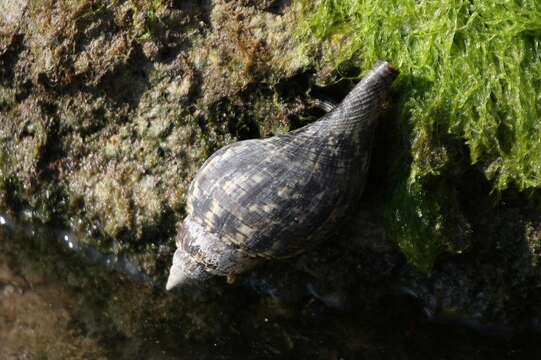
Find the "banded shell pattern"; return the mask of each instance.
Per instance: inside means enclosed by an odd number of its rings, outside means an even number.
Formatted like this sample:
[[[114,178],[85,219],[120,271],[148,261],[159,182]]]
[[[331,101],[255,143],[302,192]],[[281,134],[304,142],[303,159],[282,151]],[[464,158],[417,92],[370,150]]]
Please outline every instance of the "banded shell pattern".
[[[240,141],[219,149],[203,165],[190,185],[187,197],[187,216],[179,227],[177,246],[166,287],[170,289],[186,283],[204,280],[212,275],[233,276],[246,271],[264,260],[292,257],[312,247],[328,234],[347,213],[352,204],[356,203],[362,193],[369,163],[375,120],[379,115],[383,101],[398,72],[387,62],[380,62],[346,97],[340,105],[317,121],[290,133],[263,139]]]

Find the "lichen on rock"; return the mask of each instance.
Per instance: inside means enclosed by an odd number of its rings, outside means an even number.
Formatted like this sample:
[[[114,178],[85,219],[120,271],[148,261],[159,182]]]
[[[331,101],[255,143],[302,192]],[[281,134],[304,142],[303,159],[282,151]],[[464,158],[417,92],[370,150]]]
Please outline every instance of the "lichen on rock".
[[[146,251],[164,245],[171,246],[175,225],[183,214],[184,196],[193,175],[206,158],[216,149],[238,139],[288,129],[287,118],[295,109],[284,101],[274,85],[300,72],[307,59],[300,56],[298,41],[292,35],[296,14],[292,5],[280,14],[257,10],[253,5],[223,1],[205,3],[169,1],[41,1],[15,2],[5,12],[7,35],[3,37],[0,58],[2,73],[0,94],[1,174],[0,182],[5,191],[2,207],[14,210],[31,207],[42,222],[60,223],[74,228],[85,241],[106,251],[131,254],[144,260],[143,268],[154,268]]]

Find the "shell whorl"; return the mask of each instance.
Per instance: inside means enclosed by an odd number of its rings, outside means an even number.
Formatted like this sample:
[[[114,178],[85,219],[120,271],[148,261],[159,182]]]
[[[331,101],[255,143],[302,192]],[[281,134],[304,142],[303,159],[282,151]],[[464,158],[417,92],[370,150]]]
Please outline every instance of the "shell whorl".
[[[167,289],[196,280],[203,280],[212,275],[235,275],[250,269],[263,259],[292,257],[315,245],[336,226],[362,193],[369,162],[374,121],[380,112],[383,100],[398,72],[385,62],[381,62],[351,91],[337,108],[316,122],[290,133],[265,139],[246,140],[229,145],[217,151],[203,165],[190,185],[187,198],[187,215],[180,227],[177,237],[177,246],[167,285]]]
[[[361,129],[372,123],[377,117],[380,111],[381,104],[387,94],[389,87],[397,76],[399,72],[387,62],[381,61],[375,67],[368,75],[363,78],[345,98],[340,105],[333,113],[331,124],[337,128],[342,129],[344,126],[348,131],[356,127]]]

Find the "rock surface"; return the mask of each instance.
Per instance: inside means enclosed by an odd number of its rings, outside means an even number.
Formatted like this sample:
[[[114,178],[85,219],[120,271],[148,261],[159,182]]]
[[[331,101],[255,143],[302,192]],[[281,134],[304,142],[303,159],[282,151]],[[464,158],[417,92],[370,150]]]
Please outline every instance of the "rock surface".
[[[170,246],[175,224],[182,216],[186,189],[196,170],[214,150],[237,139],[285,131],[290,127],[288,116],[302,110],[294,101],[279,95],[276,85],[301,71],[306,62],[293,35],[295,11],[290,7],[282,14],[276,14],[244,2],[154,1],[123,1],[112,3],[105,1],[32,1],[28,2],[5,3],[4,17],[10,30],[1,38],[0,109],[0,185],[3,190],[2,206],[10,209],[31,208],[42,222],[60,222],[78,232],[83,240],[108,251],[136,255],[147,272],[156,273],[155,256]]]
[[[154,358],[248,358],[261,359],[288,356],[319,359],[358,358],[425,358],[466,357],[472,354],[525,354],[535,351],[528,339],[539,336],[541,293],[540,249],[541,216],[525,195],[506,192],[495,206],[489,185],[468,168],[463,172],[472,186],[457,190],[459,206],[471,229],[470,245],[459,254],[440,256],[431,275],[417,272],[406,260],[384,228],[382,203],[391,189],[386,187],[389,153],[394,150],[392,133],[395,122],[392,102],[378,129],[370,177],[360,210],[340,233],[332,236],[320,249],[288,262],[260,268],[230,286],[218,280],[201,292],[166,295],[161,291],[174,248],[176,225],[183,217],[185,191],[200,164],[216,149],[236,140],[280,133],[302,126],[322,114],[313,106],[312,91],[340,99],[353,84],[347,80],[323,89],[314,82],[329,78],[316,50],[307,55],[295,34],[298,14],[295,1],[158,0],[0,1],[0,210],[28,229],[0,221],[0,343],[10,343],[0,351],[7,358],[22,354],[21,339],[26,339],[28,357],[46,354],[51,358],[128,358],[136,354]],[[134,269],[149,276],[151,285],[133,280]],[[47,343],[36,340],[53,329],[57,335]],[[72,254],[62,243],[71,248],[95,250]],[[103,267],[107,260],[116,261],[115,266]],[[68,232],[78,243],[63,239]]]

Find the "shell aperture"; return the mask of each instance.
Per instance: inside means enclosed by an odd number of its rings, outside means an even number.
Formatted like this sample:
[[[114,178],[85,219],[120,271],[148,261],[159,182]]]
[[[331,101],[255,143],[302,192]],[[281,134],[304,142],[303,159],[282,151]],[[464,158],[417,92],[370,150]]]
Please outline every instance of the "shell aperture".
[[[368,169],[374,125],[388,91],[399,72],[386,62],[380,62],[353,88],[340,105],[317,121],[287,134],[268,138],[240,141],[221,148],[206,161],[193,179],[187,194],[187,215],[179,228],[176,240],[177,246],[166,287],[168,290],[187,283],[204,280],[212,276],[233,276],[246,271],[264,260],[292,257],[314,246],[332,230],[361,195]]]

